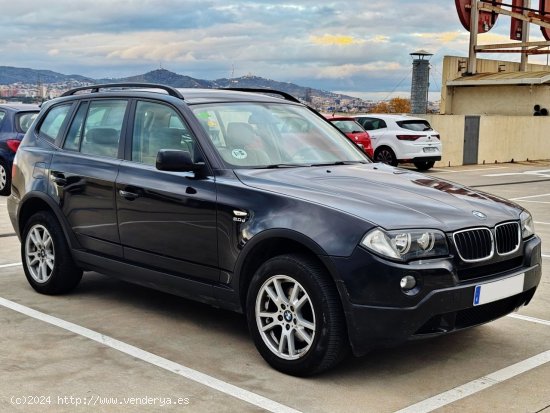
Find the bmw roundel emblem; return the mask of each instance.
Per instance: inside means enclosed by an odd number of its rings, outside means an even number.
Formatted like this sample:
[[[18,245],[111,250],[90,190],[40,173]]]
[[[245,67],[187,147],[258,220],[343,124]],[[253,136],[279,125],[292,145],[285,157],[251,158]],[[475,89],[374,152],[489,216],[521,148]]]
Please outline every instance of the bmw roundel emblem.
[[[474,210],[473,212],[472,210],[472,214],[476,217],[481,220],[484,220],[488,217],[485,214],[479,211]]]

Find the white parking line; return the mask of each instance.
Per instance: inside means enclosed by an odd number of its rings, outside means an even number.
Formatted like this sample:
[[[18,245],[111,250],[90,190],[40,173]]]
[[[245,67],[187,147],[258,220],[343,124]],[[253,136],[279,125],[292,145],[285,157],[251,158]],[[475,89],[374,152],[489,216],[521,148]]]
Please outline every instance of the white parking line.
[[[510,199],[513,201],[517,201],[522,200],[535,198],[544,197],[550,196],[550,193],[546,193],[548,194],[541,194],[529,196],[514,198]]]
[[[525,321],[527,321],[544,325],[550,326],[550,321],[545,320],[537,318],[526,316],[518,314],[509,314],[508,317],[509,317]]]
[[[20,266],[23,264],[20,262],[16,263],[4,264],[0,265],[0,268],[4,268]]]
[[[213,377],[131,345],[113,338],[70,322],[54,317],[0,297],[0,305],[25,315],[58,327],[73,333],[84,337],[161,368],[241,400],[268,411],[276,413],[300,413],[299,411],[257,394],[233,385]]]
[[[427,413],[479,392],[528,371],[550,362],[550,349],[535,356],[512,365],[477,379],[425,400],[400,410],[395,413]]]
[[[550,173],[550,170],[536,170],[534,171],[529,171],[510,173],[505,173],[491,174],[485,175],[483,176],[490,177],[513,176],[529,175],[545,177],[549,177],[548,173]]]
[[[550,258],[550,255],[546,254],[542,254],[541,253],[542,257],[546,258]]]
[[[534,223],[538,225],[538,224],[545,225],[550,225],[550,223],[537,221],[534,221]]]
[[[430,172],[445,173],[457,173],[468,172],[483,171],[487,171],[501,169],[506,169],[509,167],[493,167],[491,168],[485,168],[473,169],[453,170],[449,171],[445,170],[435,169],[431,169]]]

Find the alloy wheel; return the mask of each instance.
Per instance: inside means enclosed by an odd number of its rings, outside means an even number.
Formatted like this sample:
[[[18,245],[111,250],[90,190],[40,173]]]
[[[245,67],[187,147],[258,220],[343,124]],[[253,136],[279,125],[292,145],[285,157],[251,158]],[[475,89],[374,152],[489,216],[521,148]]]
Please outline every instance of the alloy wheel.
[[[258,330],[263,341],[272,352],[279,357],[286,360],[295,360],[305,356],[312,345],[315,337],[316,329],[315,311],[310,296],[300,283],[287,275],[275,275],[266,280],[258,292],[256,299],[255,313]]]
[[[47,228],[42,225],[38,224],[29,229],[25,242],[25,258],[28,270],[32,278],[38,283],[45,283],[51,278],[55,263],[55,254],[53,240]]]
[[[7,181],[7,175],[6,170],[2,164],[0,164],[0,190],[2,190],[6,187]]]

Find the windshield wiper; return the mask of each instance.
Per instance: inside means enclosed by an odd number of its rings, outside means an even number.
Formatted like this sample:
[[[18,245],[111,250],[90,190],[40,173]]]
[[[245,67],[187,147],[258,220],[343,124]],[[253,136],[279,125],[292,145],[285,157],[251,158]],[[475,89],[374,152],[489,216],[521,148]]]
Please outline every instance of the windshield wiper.
[[[365,164],[368,162],[362,161],[334,161],[336,162],[319,163],[311,164],[311,166],[324,166],[343,165],[348,165],[361,164]]]
[[[281,163],[279,164],[273,164],[259,167],[259,168],[264,169],[268,169],[287,168],[306,167],[312,166],[308,164],[299,164],[285,163]]]

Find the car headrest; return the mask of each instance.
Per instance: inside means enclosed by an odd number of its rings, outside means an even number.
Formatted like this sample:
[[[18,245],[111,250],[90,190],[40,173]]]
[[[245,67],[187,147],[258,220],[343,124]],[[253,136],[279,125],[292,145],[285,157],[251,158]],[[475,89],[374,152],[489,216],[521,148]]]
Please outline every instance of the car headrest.
[[[93,143],[108,145],[118,145],[119,138],[120,134],[116,129],[112,128],[105,128],[99,127],[101,128],[96,128],[88,130],[86,137],[88,142]]]
[[[243,147],[252,143],[257,139],[256,135],[251,125],[247,123],[241,122],[230,122],[227,127],[226,143],[231,147]]]

